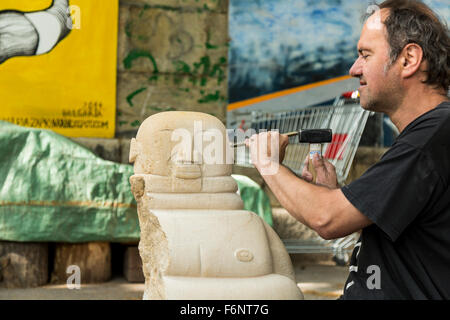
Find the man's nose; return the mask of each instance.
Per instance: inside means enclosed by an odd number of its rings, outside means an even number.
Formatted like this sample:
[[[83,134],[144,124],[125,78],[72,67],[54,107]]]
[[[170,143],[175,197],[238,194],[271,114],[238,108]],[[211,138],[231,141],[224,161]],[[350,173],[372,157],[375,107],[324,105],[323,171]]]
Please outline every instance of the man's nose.
[[[362,74],[362,65],[360,61],[360,58],[358,58],[354,63],[351,68],[350,67],[349,74],[353,77],[360,77]]]

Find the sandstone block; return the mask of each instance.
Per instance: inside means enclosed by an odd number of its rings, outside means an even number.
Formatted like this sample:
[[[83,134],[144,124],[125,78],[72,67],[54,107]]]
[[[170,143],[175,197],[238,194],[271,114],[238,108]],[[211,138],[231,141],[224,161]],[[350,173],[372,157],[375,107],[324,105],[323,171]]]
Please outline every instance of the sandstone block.
[[[297,286],[291,261],[283,244],[273,229],[255,213],[243,210],[243,202],[237,194],[237,183],[231,178],[232,163],[200,161],[212,146],[216,155],[228,155],[231,148],[227,142],[224,124],[218,119],[202,112],[184,112],[164,112],[153,115],[144,121],[130,144],[130,161],[134,163],[134,175],[130,177],[131,189],[137,201],[141,232],[139,251],[142,258],[145,281],[144,299],[248,299],[302,299],[303,295]],[[184,134],[181,142],[172,140],[172,133],[180,128]],[[214,132],[214,139],[202,139]]]
[[[360,177],[366,170],[379,161],[382,156],[387,150],[387,148],[382,148],[366,147],[360,146],[357,150],[351,167],[348,175],[346,180],[346,184],[348,184],[354,180]]]
[[[300,222],[293,217],[283,208],[273,208],[272,211],[273,227],[275,231],[281,239],[316,239],[319,237],[316,232]]]

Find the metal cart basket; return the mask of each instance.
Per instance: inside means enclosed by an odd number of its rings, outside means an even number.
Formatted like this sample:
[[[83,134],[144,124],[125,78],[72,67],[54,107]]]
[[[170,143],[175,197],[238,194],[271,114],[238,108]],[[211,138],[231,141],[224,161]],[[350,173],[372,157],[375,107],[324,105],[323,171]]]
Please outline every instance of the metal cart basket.
[[[272,113],[266,113],[255,111],[251,112],[251,122],[250,127],[258,132],[263,129],[269,130],[278,129],[280,133],[295,131],[301,129],[331,128],[333,132],[332,142],[323,145],[323,156],[335,166],[339,184],[343,184],[347,177],[363,131],[370,113],[361,108],[358,99],[353,99],[348,94],[336,98],[333,105],[309,107],[298,110]],[[326,252],[334,254],[334,259],[339,266],[348,262],[349,254],[357,240],[359,234],[355,233],[346,237],[334,240],[324,240],[318,236],[313,239],[282,239],[289,253],[321,253]],[[289,168],[297,175],[301,175],[304,160],[309,152],[307,144],[300,144],[295,136],[290,138],[283,164]],[[252,166],[248,150],[235,153],[236,164],[242,166]]]

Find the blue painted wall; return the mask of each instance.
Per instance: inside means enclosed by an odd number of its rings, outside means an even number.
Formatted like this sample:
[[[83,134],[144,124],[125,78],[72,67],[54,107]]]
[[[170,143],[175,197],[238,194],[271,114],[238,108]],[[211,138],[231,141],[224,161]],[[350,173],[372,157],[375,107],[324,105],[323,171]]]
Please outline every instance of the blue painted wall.
[[[231,40],[229,56],[229,99],[230,103],[285,89],[349,74],[347,73],[357,55],[356,48],[362,26],[362,16],[373,1],[367,0],[230,0],[229,21],[229,29]],[[446,21],[450,21],[450,0],[429,0],[425,2],[439,13]]]

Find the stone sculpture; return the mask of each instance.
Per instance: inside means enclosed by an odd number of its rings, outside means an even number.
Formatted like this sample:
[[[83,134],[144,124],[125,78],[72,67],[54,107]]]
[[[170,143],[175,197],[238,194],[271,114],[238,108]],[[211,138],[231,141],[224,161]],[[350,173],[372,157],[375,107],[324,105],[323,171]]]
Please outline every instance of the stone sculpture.
[[[130,147],[130,162],[134,163],[134,175],[130,178],[131,188],[137,202],[141,233],[139,251],[142,258],[145,281],[144,299],[185,299],[189,300],[202,299],[302,299],[303,295],[297,286],[291,261],[285,248],[276,233],[255,213],[243,210],[243,203],[237,192],[237,184],[231,176],[232,165],[225,127],[217,118],[203,113],[174,111],[158,113],[146,119],[141,125],[136,137],[132,139]]]

